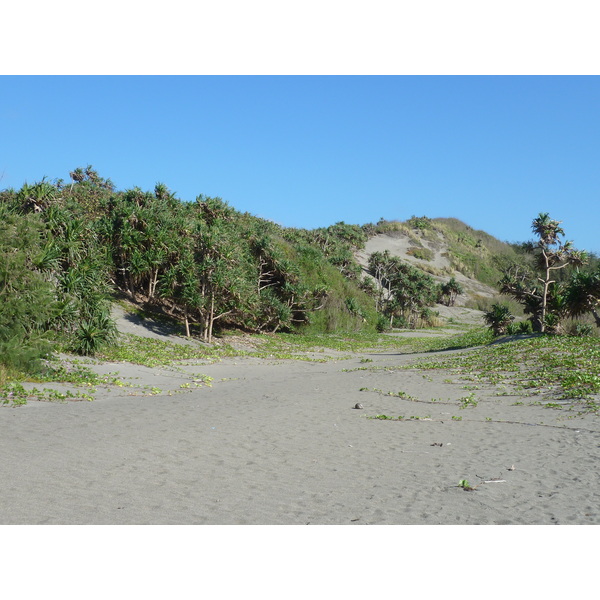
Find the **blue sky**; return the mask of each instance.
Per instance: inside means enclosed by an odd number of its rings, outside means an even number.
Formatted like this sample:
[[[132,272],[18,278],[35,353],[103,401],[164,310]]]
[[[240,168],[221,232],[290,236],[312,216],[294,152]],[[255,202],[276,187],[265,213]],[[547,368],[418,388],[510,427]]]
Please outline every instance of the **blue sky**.
[[[560,221],[575,246],[600,253],[597,223],[600,216],[600,77],[590,76],[371,76],[0,76],[0,188],[16,187],[47,177],[67,179],[71,169],[89,164],[122,189],[136,186],[151,190],[158,181],[165,182],[182,200],[192,200],[199,194],[221,197],[234,207],[288,226],[312,228],[340,222],[363,224],[384,218],[404,220],[412,216],[455,217],[508,242],[529,240],[531,220],[542,210]]]

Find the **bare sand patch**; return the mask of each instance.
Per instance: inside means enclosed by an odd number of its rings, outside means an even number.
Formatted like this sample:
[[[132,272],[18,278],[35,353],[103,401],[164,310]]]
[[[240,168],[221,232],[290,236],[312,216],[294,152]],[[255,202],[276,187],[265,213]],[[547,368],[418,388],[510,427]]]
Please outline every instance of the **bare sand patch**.
[[[478,391],[478,406],[460,409],[461,386],[449,382],[447,372],[384,369],[412,362],[416,356],[391,353],[358,354],[351,359],[319,363],[287,360],[229,359],[210,365],[187,363],[177,367],[149,368],[125,364],[99,364],[94,369],[117,372],[130,387],[106,386],[97,390],[95,402],[37,403],[0,410],[3,495],[0,511],[1,524],[585,524],[600,524],[600,484],[597,466],[600,453],[600,423],[596,415],[578,416],[529,404],[533,398],[497,397],[492,388]],[[406,417],[403,422],[368,418],[381,414]],[[469,493],[457,486],[463,478],[477,488]],[[211,387],[202,384],[202,374],[213,378]],[[383,395],[402,390],[407,397]]]

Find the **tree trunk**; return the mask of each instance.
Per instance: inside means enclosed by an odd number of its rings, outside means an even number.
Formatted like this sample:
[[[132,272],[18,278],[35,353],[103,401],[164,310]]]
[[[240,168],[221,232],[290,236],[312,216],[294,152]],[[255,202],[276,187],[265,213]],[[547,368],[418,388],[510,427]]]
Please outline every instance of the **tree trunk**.
[[[186,308],[184,317],[185,319],[186,337],[190,338],[191,337],[190,332],[189,321],[188,316],[188,312]]]
[[[149,300],[153,298],[154,297],[158,279],[158,269],[155,269],[151,271],[148,289],[148,294]]]
[[[549,259],[545,252],[546,251],[542,251],[545,261],[545,268],[546,272],[545,279],[543,282],[544,287],[543,290],[542,300],[541,327],[541,333],[545,332],[546,323],[545,325],[546,318],[547,298],[548,289],[550,282],[550,272]]]
[[[208,343],[212,343],[212,335],[214,319],[214,295],[211,295],[211,303],[209,320],[208,327]]]

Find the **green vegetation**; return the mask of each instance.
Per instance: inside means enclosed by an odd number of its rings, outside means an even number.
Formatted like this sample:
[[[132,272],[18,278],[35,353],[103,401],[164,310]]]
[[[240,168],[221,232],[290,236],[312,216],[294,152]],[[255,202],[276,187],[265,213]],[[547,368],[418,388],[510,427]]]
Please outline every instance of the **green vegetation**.
[[[432,307],[437,301],[452,306],[464,290],[453,275],[456,270],[492,285],[502,280],[502,291],[513,297],[508,315],[489,315],[494,334],[524,332],[528,329],[559,333],[568,330],[583,341],[591,331],[590,317],[600,327],[600,262],[561,242],[562,229],[544,213],[534,220],[535,244],[506,244],[455,219],[435,219],[414,216],[405,223],[384,221],[360,226],[341,222],[316,230],[291,229],[235,210],[221,199],[200,195],[192,202],[181,201],[161,182],[151,192],[135,188],[119,191],[90,166],[71,171],[69,182],[45,180],[0,192],[0,387],[27,377],[40,380],[50,376],[66,381],[92,376],[59,371],[50,360],[55,350],[152,366],[185,360],[214,361],[224,356],[242,355],[282,359],[326,360],[344,353],[391,348],[417,352],[484,345],[492,340],[493,332],[476,328],[447,339],[407,340],[380,335],[393,327],[428,327],[440,323]],[[123,298],[140,313],[177,325],[183,334],[206,343],[185,345],[118,335],[111,314],[111,304]],[[384,251],[371,254],[368,265],[370,277],[364,277],[355,257],[372,234],[395,232],[411,239],[411,255],[428,263],[444,244],[452,269],[439,269],[423,263],[419,269]],[[593,389],[596,375],[586,372],[569,384],[571,390]],[[526,323],[511,323],[514,305],[531,317]],[[234,349],[235,333],[244,333],[248,350]],[[451,278],[440,284],[428,273]],[[499,311],[497,301],[487,309]],[[17,399],[16,388],[6,392]]]
[[[412,247],[407,250],[407,254],[414,257],[419,260],[430,261],[434,260],[434,255],[433,251],[428,248],[420,247],[422,248],[416,247]]]
[[[458,296],[464,293],[464,289],[462,285],[456,281],[456,280],[453,276],[449,281],[445,283],[440,286],[439,295],[439,301],[447,306],[454,306],[455,303]]]
[[[473,491],[479,486],[471,486],[471,485],[468,480],[464,479],[463,479],[459,481],[458,486],[459,487],[463,489],[465,491]]]
[[[490,327],[494,335],[498,336],[506,334],[510,325],[514,319],[514,317],[510,312],[509,308],[505,305],[497,304],[493,304],[490,311],[489,311],[484,314],[484,320]]]
[[[182,202],[161,182],[150,192],[136,188],[119,191],[90,166],[70,172],[70,182],[45,180],[0,193],[0,383],[22,371],[35,373],[53,348],[90,356],[115,351],[116,331],[110,315],[111,301],[122,296],[142,308],[174,319],[189,336],[196,336],[208,342],[230,330],[258,333],[288,332],[375,331],[379,317],[372,298],[358,285],[359,268],[352,253],[363,246],[367,236],[361,227],[342,223],[312,231],[288,229],[230,208],[223,200],[199,195],[194,202]]]
[[[557,278],[556,272],[571,267],[579,268],[588,262],[587,253],[573,249],[572,242],[562,242],[561,237],[565,235],[559,221],[551,219],[548,213],[541,213],[532,221],[532,229],[537,237],[536,241],[523,245],[524,250],[533,257],[532,267],[513,265],[504,275],[501,281],[501,292],[511,296],[523,305],[525,313],[530,315],[534,331],[556,333],[563,332],[562,321],[569,315],[578,315],[591,311],[597,315],[595,310],[600,302],[600,285],[596,280],[597,274],[580,274],[578,270],[572,271],[571,281],[565,284]],[[596,321],[600,327],[600,318]]]
[[[469,395],[461,398],[458,401],[459,404],[461,409],[469,408],[469,407],[473,408],[477,406],[478,402],[475,398],[475,394],[473,393]]]
[[[379,292],[376,299],[376,308],[390,318],[390,327],[395,323],[401,326],[414,328],[418,325],[419,321],[426,322],[432,317],[426,309],[434,304],[439,294],[439,289],[434,279],[422,271],[404,262],[400,258],[393,256],[387,250],[383,252],[375,252],[369,256],[369,271],[377,282]]]
[[[542,395],[550,399],[573,400],[583,404],[583,410],[595,412],[599,409],[597,398],[600,393],[600,342],[598,338],[542,335],[534,338],[487,346],[467,353],[435,360],[424,360],[416,362],[411,368],[449,370],[455,376],[465,380],[505,387],[504,395],[513,393],[520,395]]]
[[[60,392],[54,389],[48,388],[44,388],[41,390],[37,388],[25,389],[21,384],[13,382],[5,385],[0,388],[0,405],[5,405],[18,406],[26,404],[28,399],[34,398],[40,401],[54,402],[77,401],[85,400],[90,401],[94,399],[90,394],[82,392],[73,392],[69,390],[65,392]]]
[[[415,246],[422,246],[422,240],[427,240],[430,244],[441,246],[442,240],[448,249],[445,256],[451,264],[451,269],[490,286],[495,287],[509,265],[523,263],[523,256],[517,246],[498,240],[484,231],[476,230],[456,218],[431,218],[414,216],[405,222],[380,220],[376,225],[364,225],[365,230],[370,234],[398,232],[408,236]]]
[[[38,267],[43,252],[47,242],[47,237],[41,224],[33,217],[19,217],[0,210],[0,354],[5,370],[39,370],[41,359],[47,355],[51,348],[47,333],[51,323],[58,315],[58,307],[53,292],[53,285],[44,271]]]
[[[200,346],[189,346],[151,338],[144,338],[130,334],[122,337],[119,344],[106,347],[103,351],[99,353],[98,357],[111,362],[126,362],[151,367],[175,364],[176,362],[186,360],[195,360],[209,362],[217,361],[222,356],[233,355],[232,349],[226,346],[213,349]]]

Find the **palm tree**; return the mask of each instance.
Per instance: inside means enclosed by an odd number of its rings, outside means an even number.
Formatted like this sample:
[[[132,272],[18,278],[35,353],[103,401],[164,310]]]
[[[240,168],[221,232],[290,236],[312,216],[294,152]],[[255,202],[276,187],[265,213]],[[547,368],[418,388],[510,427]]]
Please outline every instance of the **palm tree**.
[[[74,170],[75,171],[70,172],[70,177],[72,181],[70,189],[71,191],[75,182],[80,183],[85,179],[86,175],[83,169],[79,167]]]
[[[456,299],[460,294],[464,293],[463,287],[459,284],[453,276],[449,281],[441,286],[441,291],[442,299],[446,299],[447,306],[454,306]]]
[[[507,306],[499,304],[493,304],[490,311],[486,312],[484,315],[484,321],[489,325],[492,330],[494,335],[497,336],[506,334],[509,325],[514,319],[514,317]]]
[[[565,235],[564,230],[559,226],[561,222],[551,219],[548,213],[539,213],[538,217],[532,221],[532,231],[538,236],[538,240],[534,247],[539,251],[538,258],[538,265],[544,273],[544,277],[539,279],[543,286],[541,302],[541,331],[545,332],[549,287],[556,282],[552,277],[552,271],[565,268],[569,265],[578,266],[585,264],[587,257],[586,252],[575,250],[572,246],[572,242],[562,242],[559,237]]]
[[[597,327],[600,327],[600,266],[596,272],[577,272],[573,274],[570,281],[568,282],[565,296],[569,312],[572,316],[577,317],[590,312],[593,316]]]

